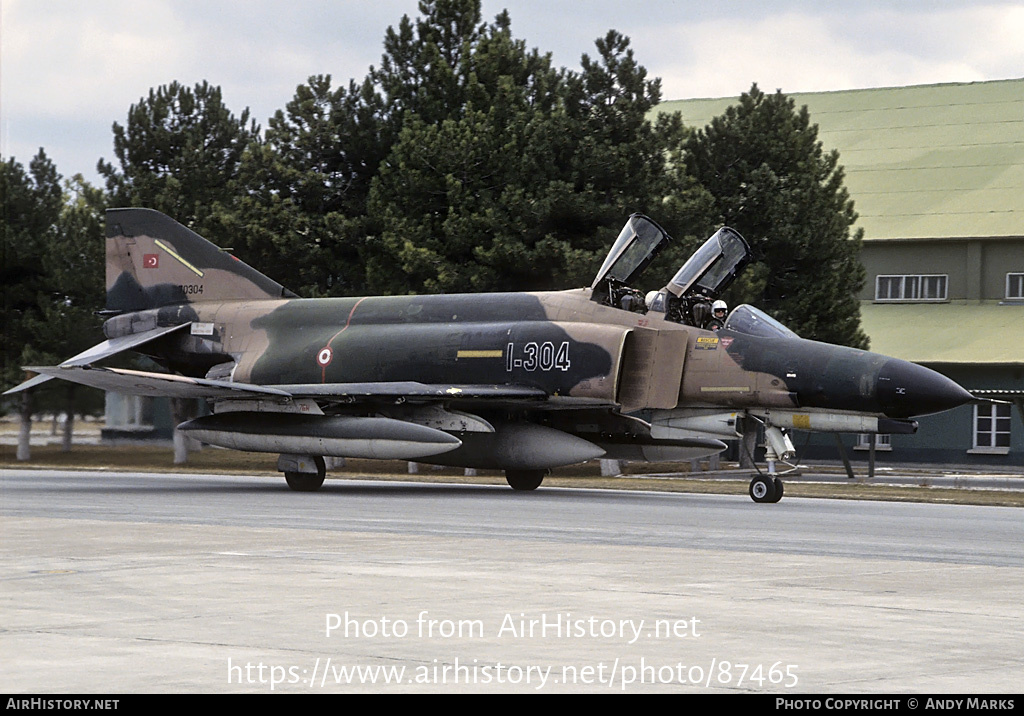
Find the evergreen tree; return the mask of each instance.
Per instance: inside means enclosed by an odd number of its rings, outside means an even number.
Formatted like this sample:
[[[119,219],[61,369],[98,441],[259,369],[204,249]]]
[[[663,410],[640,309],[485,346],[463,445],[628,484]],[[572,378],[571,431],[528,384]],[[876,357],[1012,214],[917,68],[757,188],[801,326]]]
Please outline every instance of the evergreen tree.
[[[380,99],[368,79],[359,85],[352,81],[347,88],[332,88],[330,75],[314,76],[297,88],[295,97],[269,120],[265,140],[253,143],[242,159],[235,199],[224,218],[225,229],[246,244],[246,261],[273,271],[273,277],[302,296],[359,294],[365,290],[365,274],[360,251],[365,233],[366,202],[371,179],[387,150],[381,138]]]
[[[479,0],[421,0],[419,7],[422,16],[414,22],[404,15],[396,29],[389,27],[384,38],[384,53],[379,70],[372,68],[370,75],[385,101],[384,118],[395,136],[409,115],[414,115],[427,124],[433,125],[448,119],[458,118],[466,106],[469,77],[474,71],[474,49],[489,31],[483,23]]]
[[[434,15],[418,22],[416,35],[411,35],[407,18],[398,34],[390,30],[388,48],[400,56],[415,55],[416,61],[405,62],[384,57],[383,69],[406,68],[403,74],[375,73],[392,107],[414,107],[402,113],[402,130],[372,185],[369,210],[380,232],[367,251],[368,274],[376,289],[388,292],[438,292],[536,288],[550,281],[553,273],[564,267],[569,248],[565,241],[553,236],[542,225],[554,198],[572,192],[559,179],[559,159],[569,160],[564,130],[567,125],[559,96],[561,77],[551,66],[550,57],[527,51],[523,42],[512,39],[507,14],[501,14],[493,24],[478,26],[479,2],[423,4]],[[401,85],[404,76],[435,84],[445,90],[433,96],[412,93]],[[438,27],[463,28],[461,32],[439,32]],[[462,20],[443,14],[459,11]]]
[[[4,162],[0,171],[0,195],[3,199],[2,217],[4,312],[3,387],[12,387],[25,378],[21,365],[53,365],[97,343],[100,322],[95,313],[103,302],[103,194],[77,176],[62,187],[61,177],[42,149],[31,162],[29,172],[13,159]],[[79,396],[89,396],[88,410],[97,409],[101,401],[100,392],[68,383],[57,386],[48,383],[43,387],[23,392],[20,397],[21,429],[18,451],[19,459],[28,459],[29,418],[34,408],[36,391],[42,392],[44,402],[66,413],[63,448],[70,451],[73,416],[82,409]]]
[[[64,183],[61,211],[54,230],[40,259],[44,284],[38,294],[39,312],[29,320],[33,337],[31,348],[41,353],[30,358],[33,363],[53,364],[85,350],[102,340],[101,321],[97,313],[105,304],[105,241],[104,220],[106,197],[103,191],[90,185],[79,174]]]
[[[760,306],[805,338],[865,348],[869,342],[860,327],[859,306],[855,296],[864,284],[865,271],[859,260],[862,230],[851,231],[857,215],[843,183],[844,174],[837,151],[825,152],[805,106],[796,111],[794,101],[780,92],[768,96],[755,85],[733,107],[691,136],[686,145],[689,171],[714,199],[714,209],[721,221],[737,229],[752,246],[755,262],[735,291],[733,298]]]
[[[41,345],[33,333],[33,326],[42,322],[40,295],[46,292],[48,281],[44,260],[58,233],[63,200],[60,174],[41,148],[39,153],[31,160],[28,171],[13,158],[4,161],[0,168],[0,198],[2,205],[0,216],[3,239],[2,283],[3,287],[3,383],[6,388],[20,383],[24,376],[21,366],[30,363],[34,357],[43,357],[49,363],[57,356],[49,353],[53,346],[34,348]],[[45,353],[31,353],[35,349]]]
[[[114,152],[119,166],[100,160],[97,169],[105,179],[112,206],[142,206],[159,210],[217,243],[230,246],[230,239],[220,224],[219,205],[231,203],[243,151],[260,136],[256,122],[250,123],[248,108],[237,118],[223,104],[221,89],[204,81],[191,89],[175,82],[150,91],[148,96],[130,107],[126,126],[114,122]]]
[[[479,3],[472,0],[421,3],[426,16],[414,26],[406,17],[398,31],[389,30],[385,60],[374,76],[384,91],[387,122],[396,122],[402,110],[400,134],[372,185],[368,210],[380,232],[368,239],[366,258],[371,286],[380,291],[419,292],[541,289],[587,284],[628,214],[638,210],[655,215],[673,230],[695,224],[693,196],[700,192],[668,162],[680,159],[684,132],[678,117],[665,117],[652,127],[645,114],[660,100],[660,88],[634,60],[628,39],[613,31],[598,42],[599,60],[584,57],[581,75],[553,69],[549,55],[541,55],[512,37],[507,12],[489,24],[479,24]]]

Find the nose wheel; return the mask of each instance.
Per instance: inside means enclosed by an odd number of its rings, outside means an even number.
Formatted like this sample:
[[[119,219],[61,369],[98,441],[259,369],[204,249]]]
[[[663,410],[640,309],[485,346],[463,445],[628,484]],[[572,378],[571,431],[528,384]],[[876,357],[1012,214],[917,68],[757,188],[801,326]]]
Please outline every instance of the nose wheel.
[[[749,493],[752,500],[758,503],[776,503],[781,500],[784,492],[784,488],[781,479],[776,476],[762,475],[758,475],[752,479],[749,488]]]

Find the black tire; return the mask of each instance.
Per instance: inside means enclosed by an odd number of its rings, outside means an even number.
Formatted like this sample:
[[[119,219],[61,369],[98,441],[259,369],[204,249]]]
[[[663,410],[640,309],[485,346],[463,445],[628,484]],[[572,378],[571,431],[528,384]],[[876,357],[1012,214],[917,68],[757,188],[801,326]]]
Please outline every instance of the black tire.
[[[522,491],[529,491],[537,489],[541,484],[546,473],[546,470],[506,470],[505,474],[507,482],[513,490]]]
[[[325,481],[326,471],[325,461],[322,457],[316,456],[313,459],[317,469],[316,474],[309,473],[289,472],[285,472],[285,478],[288,485],[292,490],[302,492],[313,492],[319,490]]]
[[[758,503],[770,503],[774,501],[776,491],[775,486],[774,479],[770,477],[762,475],[758,475],[751,480],[749,491],[750,496],[752,500]]]
[[[773,478],[773,482],[775,490],[775,493],[772,502],[775,503],[779,502],[782,498],[784,493],[784,485],[781,479],[777,476]]]

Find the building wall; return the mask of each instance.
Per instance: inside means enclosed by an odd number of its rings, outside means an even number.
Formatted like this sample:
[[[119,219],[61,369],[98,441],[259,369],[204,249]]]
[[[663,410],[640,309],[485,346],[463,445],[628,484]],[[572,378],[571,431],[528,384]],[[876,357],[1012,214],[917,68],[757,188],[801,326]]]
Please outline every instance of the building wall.
[[[1005,296],[1007,272],[1024,273],[1024,238],[1005,239],[876,241],[864,241],[861,258],[866,270],[866,283],[858,297],[862,300],[875,300],[875,278],[879,275],[908,274],[948,274],[948,300],[1003,300]]]
[[[1001,300],[1005,298],[1007,273],[1024,273],[1024,239],[1017,239],[988,243],[985,248],[985,259],[982,266],[982,280],[986,292],[990,292],[996,298]],[[1024,326],[1020,329],[1024,332]]]
[[[890,241],[864,241],[861,260],[866,270],[866,285],[858,298],[868,302],[875,301],[876,277],[880,275],[923,274],[947,274],[947,301],[1001,302],[1006,300],[1006,274],[1024,272],[1024,238],[996,238],[992,239],[945,239]],[[965,465],[1024,466],[1024,418],[1016,407],[1011,409],[1010,450],[1005,454],[987,454],[973,450],[975,435],[975,408],[968,404],[942,414],[920,418],[917,435],[891,435],[891,450],[877,451],[878,462],[916,462]],[[985,363],[986,355],[978,355],[976,364],[926,365],[951,378],[969,390],[1024,390],[1024,355],[1016,365],[994,365]],[[831,459],[837,457],[833,440],[814,439],[810,442],[809,455]],[[972,330],[970,326],[949,325],[948,336],[951,341],[957,340],[958,332]],[[845,436],[844,442],[850,449],[856,444],[855,436]],[[866,452],[852,451],[856,458],[866,459]],[[973,330],[984,330],[985,326],[976,326]],[[896,303],[891,310],[900,310]]]

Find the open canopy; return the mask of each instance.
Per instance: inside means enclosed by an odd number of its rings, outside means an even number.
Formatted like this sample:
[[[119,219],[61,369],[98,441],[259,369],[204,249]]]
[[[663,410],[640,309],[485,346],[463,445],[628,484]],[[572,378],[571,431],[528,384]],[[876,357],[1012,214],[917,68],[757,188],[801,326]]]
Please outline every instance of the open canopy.
[[[710,237],[691,257],[680,269],[665,288],[677,297],[697,294],[712,300],[721,295],[750,260],[750,248],[741,235],[731,228],[723,227]]]
[[[646,267],[663,247],[671,241],[667,233],[655,222],[642,214],[632,214],[617,238],[590,288],[596,289],[605,279],[612,279],[623,284],[630,284]]]

